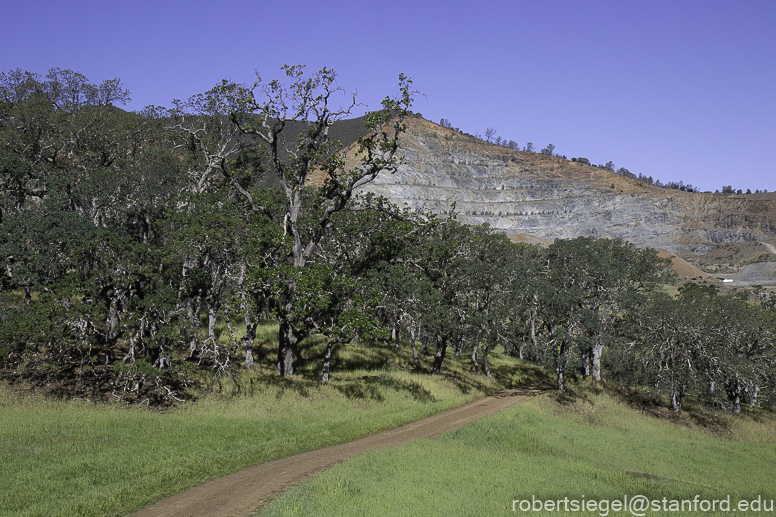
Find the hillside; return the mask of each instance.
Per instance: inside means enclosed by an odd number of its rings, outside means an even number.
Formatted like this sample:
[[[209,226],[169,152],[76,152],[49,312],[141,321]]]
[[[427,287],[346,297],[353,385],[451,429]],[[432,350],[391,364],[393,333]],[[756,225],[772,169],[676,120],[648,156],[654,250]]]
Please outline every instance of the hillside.
[[[638,245],[667,250],[691,262],[719,246],[729,244],[740,245],[774,241],[776,237],[776,194],[728,196],[668,190],[625,177],[610,171],[556,157],[507,149],[474,139],[420,118],[412,118],[407,121],[408,130],[403,139],[403,162],[396,174],[382,174],[365,188],[398,204],[441,213],[449,212],[453,203],[461,221],[473,224],[488,223],[492,227],[508,234],[526,234],[546,240],[584,236],[622,238]]]
[[[300,487],[285,494],[259,515],[266,516],[305,515],[358,515],[383,516],[410,515],[597,515],[726,515],[730,512],[679,511],[693,507],[693,499],[723,501],[734,511],[754,499],[759,508],[771,508],[774,497],[774,426],[772,417],[761,414],[749,419],[728,420],[725,416],[695,413],[672,415],[646,404],[636,408],[613,390],[597,388],[566,398],[541,395],[434,440],[418,440],[354,458],[321,474]],[[653,502],[648,506],[656,511],[617,511],[628,506],[613,504],[626,498]],[[577,512],[586,501],[589,512]],[[742,515],[759,515],[755,512],[738,511]],[[410,494],[400,498],[393,494]]]

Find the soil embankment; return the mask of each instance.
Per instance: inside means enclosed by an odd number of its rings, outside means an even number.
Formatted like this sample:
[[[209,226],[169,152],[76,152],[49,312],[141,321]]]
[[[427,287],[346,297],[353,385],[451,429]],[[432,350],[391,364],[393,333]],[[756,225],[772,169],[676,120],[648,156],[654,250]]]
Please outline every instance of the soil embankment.
[[[658,253],[659,257],[664,258],[670,258],[672,262],[672,268],[680,278],[693,278],[697,277],[702,278],[706,278],[711,275],[708,274],[684,260],[678,257],[666,250],[659,250]]]

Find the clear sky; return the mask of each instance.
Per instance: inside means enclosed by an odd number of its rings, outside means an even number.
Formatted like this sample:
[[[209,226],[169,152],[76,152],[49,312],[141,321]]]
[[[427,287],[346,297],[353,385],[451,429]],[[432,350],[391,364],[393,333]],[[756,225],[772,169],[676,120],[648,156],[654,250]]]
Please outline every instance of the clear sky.
[[[206,91],[224,78],[252,83],[255,69],[266,79],[279,78],[282,64],[306,64],[311,71],[325,66],[337,70],[339,86],[359,91],[359,100],[376,109],[384,95],[395,93],[398,73],[409,74],[420,93],[413,109],[436,123],[443,117],[465,132],[483,134],[488,127],[496,128],[496,135],[541,149],[552,142],[557,153],[615,165],[665,182],[678,180],[711,192],[724,186],[776,191],[776,0],[606,0],[352,1],[157,0],[153,1],[11,0],[2,5],[3,27],[0,33],[0,71],[19,68],[43,74],[52,66],[81,72],[93,82],[119,77],[133,95],[129,109],[138,110],[147,105],[169,105],[171,100]]]

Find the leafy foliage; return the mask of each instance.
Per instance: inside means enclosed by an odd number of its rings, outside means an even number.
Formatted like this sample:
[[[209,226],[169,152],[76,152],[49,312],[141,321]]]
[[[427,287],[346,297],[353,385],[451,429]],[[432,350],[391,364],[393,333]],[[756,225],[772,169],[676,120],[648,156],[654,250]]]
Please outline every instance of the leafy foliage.
[[[64,394],[108,393],[117,398],[164,405],[180,399],[203,370],[220,378],[252,365],[259,321],[273,319],[278,323],[277,374],[295,376],[294,361],[315,339],[325,341],[319,378],[329,381],[335,349],[354,341],[390,341],[397,349],[409,340],[415,371],[423,371],[421,356],[434,352],[433,373],[444,374],[446,353],[470,354],[473,372],[492,376],[490,357],[503,351],[554,369],[561,392],[568,374],[577,373],[666,391],[676,411],[689,393],[732,411],[773,400],[774,304],[765,298],[751,305],[743,295],[721,295],[708,287],[685,285],[676,299],[659,292],[660,285],[671,280],[667,260],[619,240],[585,238],[558,240],[546,249],[512,242],[487,226],[471,227],[458,223],[454,204],[445,217],[401,209],[362,191],[361,187],[400,166],[400,140],[414,95],[409,78],[400,75],[398,93],[359,121],[365,124],[358,136],[349,135],[350,154],[333,135],[357,103],[354,96],[341,109],[333,106],[341,92],[332,69],[308,74],[302,66],[286,66],[283,79],[244,85],[227,81],[166,109],[150,107],[137,114],[118,109],[130,96],[117,79],[94,84],[75,72],[52,69],[46,78],[16,70],[0,76],[0,363],[4,375],[54,387]],[[551,143],[542,153],[555,155]]]

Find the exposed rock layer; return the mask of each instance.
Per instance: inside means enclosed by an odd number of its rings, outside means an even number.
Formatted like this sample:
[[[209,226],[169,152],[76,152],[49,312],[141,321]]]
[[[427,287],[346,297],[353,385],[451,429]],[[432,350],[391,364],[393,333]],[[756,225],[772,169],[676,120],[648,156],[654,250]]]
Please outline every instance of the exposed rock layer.
[[[395,174],[381,174],[367,189],[400,205],[407,204],[412,208],[447,213],[453,204],[460,220],[472,224],[486,223],[509,234],[525,233],[551,240],[581,236],[619,237],[639,245],[678,252],[682,255],[703,254],[714,244],[769,240],[776,238],[776,201],[758,196],[728,196],[685,192],[654,187],[603,169],[544,155],[510,150],[473,139],[419,118],[408,120],[408,131],[403,137],[403,163]]]

